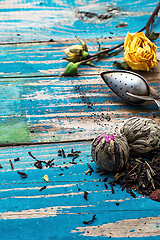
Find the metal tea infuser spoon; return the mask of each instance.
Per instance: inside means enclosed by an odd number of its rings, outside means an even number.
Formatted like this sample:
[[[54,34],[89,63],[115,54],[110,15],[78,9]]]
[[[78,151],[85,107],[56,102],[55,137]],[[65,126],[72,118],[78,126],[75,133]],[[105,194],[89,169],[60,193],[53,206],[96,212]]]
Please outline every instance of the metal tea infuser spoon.
[[[158,106],[160,110],[160,96],[158,96],[155,92],[155,90],[150,87],[146,79],[144,78],[140,75],[136,73],[130,72],[132,71],[122,70],[113,70],[111,71],[103,72],[102,71],[101,76],[105,83],[110,87],[113,92],[126,101],[132,104],[140,104],[146,101],[146,100],[153,101],[158,105]],[[152,96],[151,92],[153,92]]]

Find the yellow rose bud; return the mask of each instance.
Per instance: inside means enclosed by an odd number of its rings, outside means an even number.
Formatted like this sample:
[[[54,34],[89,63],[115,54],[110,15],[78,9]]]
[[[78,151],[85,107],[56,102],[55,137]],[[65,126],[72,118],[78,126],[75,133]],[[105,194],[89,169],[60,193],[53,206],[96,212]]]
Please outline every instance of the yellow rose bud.
[[[133,35],[129,33],[127,35],[124,44],[125,53],[124,54],[124,58],[128,65],[134,70],[145,70],[149,71],[149,70],[157,65],[156,54],[157,49],[156,45],[149,40],[142,31]]]
[[[67,56],[67,58],[66,59],[71,62],[78,62],[87,58],[89,54],[87,53],[89,52],[84,51],[82,46],[80,45],[75,45],[71,46],[65,49],[64,52]]]

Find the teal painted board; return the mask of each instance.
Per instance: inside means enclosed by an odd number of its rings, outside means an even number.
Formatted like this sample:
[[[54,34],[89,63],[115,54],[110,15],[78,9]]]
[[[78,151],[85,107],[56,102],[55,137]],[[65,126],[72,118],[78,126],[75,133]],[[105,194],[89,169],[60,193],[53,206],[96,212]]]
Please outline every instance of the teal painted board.
[[[0,169],[1,180],[0,185],[0,228],[3,233],[4,239],[8,240],[12,237],[13,240],[18,239],[35,239],[39,238],[48,239],[72,239],[76,238],[81,239],[92,239],[96,237],[100,239],[103,237],[117,239],[126,239],[129,237],[132,239],[159,239],[160,218],[159,203],[152,200],[139,194],[136,194],[137,198],[133,198],[130,194],[124,191],[117,185],[114,187],[115,193],[113,194],[108,182],[114,178],[112,174],[108,174],[109,179],[107,180],[108,189],[105,188],[103,180],[106,176],[102,176],[98,173],[95,173],[96,169],[96,165],[92,160],[90,150],[91,146],[91,142],[78,142],[76,143],[61,143],[30,146],[8,147],[0,148],[0,164],[4,167]],[[46,168],[43,163],[43,169],[37,169],[34,165],[35,160],[27,152],[31,152],[33,156],[40,160],[47,161],[54,158],[54,164],[52,168]],[[66,155],[71,152],[71,148],[75,151],[79,151],[79,157],[74,161],[78,164],[71,164],[72,158]],[[92,218],[95,213],[97,217],[93,223],[89,225],[85,225],[82,221],[88,221]],[[87,162],[91,165],[94,170],[91,176],[84,173],[88,170]],[[58,156],[58,149],[64,149],[66,157]],[[16,171],[24,172],[28,174],[27,178],[23,179]],[[45,182],[42,177],[47,174],[49,178],[49,182]],[[15,169],[11,169],[9,160],[12,160]],[[87,200],[84,199],[84,191],[88,192]],[[42,186],[46,186],[46,189],[39,191]],[[20,160],[15,162],[16,157]]]
[[[4,0],[0,2],[0,17],[1,21],[0,38],[0,42],[23,42],[40,41],[44,40],[47,41],[51,39],[57,40],[64,39],[73,39],[75,34],[76,34],[83,38],[96,38],[114,36],[125,36],[129,30],[129,32],[135,32],[141,29],[146,23],[150,15],[154,10],[159,1],[147,0],[142,0],[138,1],[130,0],[129,1],[123,0],[114,0],[111,2],[102,0],[92,1],[94,0],[79,1],[75,0],[51,1],[32,1],[34,0],[26,1],[21,0],[11,1]],[[118,28],[119,23],[122,27]],[[158,24],[159,20],[157,20]]]

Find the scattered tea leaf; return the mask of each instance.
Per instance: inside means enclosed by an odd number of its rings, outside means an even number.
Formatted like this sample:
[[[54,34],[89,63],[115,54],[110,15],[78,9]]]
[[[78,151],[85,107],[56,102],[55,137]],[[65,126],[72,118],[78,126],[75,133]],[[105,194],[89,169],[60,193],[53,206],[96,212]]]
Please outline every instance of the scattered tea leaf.
[[[94,223],[92,222],[96,219],[96,215],[95,213],[91,220],[87,221],[83,221],[83,224],[87,224]]]
[[[106,189],[108,189],[108,185],[105,183],[104,185]]]
[[[87,201],[88,192],[86,190],[84,193],[84,199]]]
[[[12,170],[14,170],[14,168],[13,164],[11,160],[9,160],[11,167]]]
[[[27,174],[23,172],[18,171],[18,174],[20,174],[22,178],[27,178]]]
[[[47,188],[48,187],[44,186],[40,188],[39,191],[41,191]]]
[[[111,188],[112,194],[116,193],[115,192],[113,187],[113,183],[111,182],[109,182],[109,184]]]
[[[0,163],[0,168],[3,168],[1,164]]]
[[[31,152],[28,152],[28,153],[32,158],[37,160],[35,156],[33,156]]]
[[[103,182],[107,182],[108,181],[108,177],[105,177],[103,180]]]
[[[64,149],[61,149],[62,153],[62,156],[65,158],[66,157]]]
[[[128,26],[128,23],[124,22],[121,23],[117,25],[116,24],[116,28],[123,28]]]
[[[94,172],[94,171],[90,164],[88,162],[87,164],[88,167],[91,171],[91,173]]]
[[[18,158],[15,158],[14,161],[16,162],[20,160],[19,156]]]
[[[39,169],[42,169],[43,167],[41,161],[39,161],[37,160],[34,164],[35,167]]]
[[[137,197],[136,196],[132,190],[136,191],[138,194],[142,194],[148,196],[157,189],[160,189],[160,180],[159,176],[160,172],[160,152],[157,148],[157,150],[149,152],[150,153],[142,154],[138,159],[137,156],[130,156],[130,158],[126,166],[121,173],[114,178],[113,182],[120,184],[122,187],[122,192],[125,188],[128,193],[129,193],[135,198]],[[154,192],[153,195],[154,197]]]
[[[86,175],[90,174],[91,176],[91,170],[90,169],[84,172]]]

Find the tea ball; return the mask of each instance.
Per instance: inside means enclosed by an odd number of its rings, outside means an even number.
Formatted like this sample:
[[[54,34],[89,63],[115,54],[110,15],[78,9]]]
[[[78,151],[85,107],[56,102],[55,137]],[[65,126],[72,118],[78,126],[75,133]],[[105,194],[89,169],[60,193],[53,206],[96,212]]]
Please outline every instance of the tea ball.
[[[148,152],[157,148],[159,143],[160,137],[160,131],[157,124],[151,119],[144,118],[138,117],[134,117],[125,121],[122,127],[121,129],[120,127],[120,133],[124,135],[127,138],[130,150],[130,153],[134,154],[139,153],[144,153]]]
[[[91,152],[93,160],[94,160],[98,167],[100,169],[107,172],[117,172],[123,168],[126,164],[128,162],[129,156],[129,148],[126,137],[121,135],[122,134],[118,134],[112,135],[114,134],[103,133],[103,134],[96,137],[93,141],[91,147]]]

